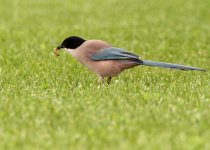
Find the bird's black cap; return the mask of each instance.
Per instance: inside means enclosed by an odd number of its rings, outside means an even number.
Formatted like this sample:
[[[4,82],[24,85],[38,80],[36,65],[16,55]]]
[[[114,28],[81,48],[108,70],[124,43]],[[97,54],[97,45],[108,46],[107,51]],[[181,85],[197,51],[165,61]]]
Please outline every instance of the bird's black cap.
[[[86,40],[83,39],[79,37],[75,36],[71,36],[67,38],[62,42],[62,44],[58,46],[57,45],[57,49],[65,48],[74,49],[75,49],[84,43]]]

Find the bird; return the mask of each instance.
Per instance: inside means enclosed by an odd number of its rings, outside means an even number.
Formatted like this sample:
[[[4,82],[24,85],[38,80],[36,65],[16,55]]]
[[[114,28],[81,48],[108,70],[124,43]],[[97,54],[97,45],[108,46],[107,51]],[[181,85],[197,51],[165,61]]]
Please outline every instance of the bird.
[[[150,66],[166,68],[184,70],[184,71],[191,70],[202,71],[206,71],[205,69],[197,68],[176,64],[146,60],[141,59],[139,56],[121,48],[114,47],[108,43],[102,40],[86,40],[78,36],[70,36],[65,39],[64,39],[62,43],[56,47],[53,51],[55,55],[59,56],[59,50],[63,49],[72,56],[83,65],[93,72],[97,75],[100,82],[110,84],[112,78],[116,76],[126,69],[128,69],[132,68],[136,66]]]

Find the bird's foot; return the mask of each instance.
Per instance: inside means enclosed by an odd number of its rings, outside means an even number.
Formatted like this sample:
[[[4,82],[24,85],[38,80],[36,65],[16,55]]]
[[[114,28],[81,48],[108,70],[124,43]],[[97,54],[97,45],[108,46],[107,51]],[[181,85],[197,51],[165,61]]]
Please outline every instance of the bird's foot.
[[[100,76],[99,76],[98,80],[99,78],[98,83],[103,85],[107,84],[108,86],[111,82],[112,77],[108,77],[105,83],[105,78]]]

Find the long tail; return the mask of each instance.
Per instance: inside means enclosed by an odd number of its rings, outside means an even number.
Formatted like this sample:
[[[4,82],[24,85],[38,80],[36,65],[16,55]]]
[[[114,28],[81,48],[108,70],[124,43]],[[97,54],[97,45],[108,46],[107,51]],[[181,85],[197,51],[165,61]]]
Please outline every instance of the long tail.
[[[192,67],[188,66],[181,65],[168,63],[162,62],[158,62],[147,60],[142,60],[140,64],[140,65],[151,66],[166,68],[169,68],[183,70],[185,71],[190,70],[205,71],[206,71],[205,69],[197,68]]]

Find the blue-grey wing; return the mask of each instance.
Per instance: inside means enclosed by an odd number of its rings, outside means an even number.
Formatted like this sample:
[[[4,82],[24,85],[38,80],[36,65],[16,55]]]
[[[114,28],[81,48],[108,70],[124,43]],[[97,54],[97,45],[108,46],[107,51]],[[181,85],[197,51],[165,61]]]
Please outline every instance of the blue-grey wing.
[[[106,49],[102,49],[96,53],[92,55],[91,55],[90,59],[94,60],[95,61],[110,60],[139,60],[139,56],[136,55],[122,49],[118,48],[104,48]]]

